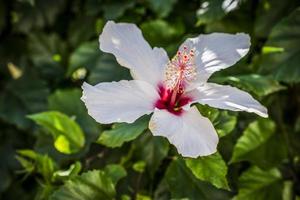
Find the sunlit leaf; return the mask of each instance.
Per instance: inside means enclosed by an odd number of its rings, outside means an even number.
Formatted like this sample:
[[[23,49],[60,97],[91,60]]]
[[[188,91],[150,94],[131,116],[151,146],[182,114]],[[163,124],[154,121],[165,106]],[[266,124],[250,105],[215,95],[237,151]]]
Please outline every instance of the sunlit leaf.
[[[276,53],[280,53],[284,52],[284,48],[271,46],[264,46],[262,50],[262,53],[265,54]]]
[[[281,200],[282,198],[281,191],[282,193],[281,175],[278,169],[275,168],[267,171],[262,170],[257,167],[253,167],[243,173],[239,179],[239,189],[238,194],[239,195],[235,196],[234,200],[264,200],[268,199],[277,200]]]
[[[94,119],[93,119],[89,116],[85,107],[83,103],[80,99],[82,95],[82,91],[79,89],[67,89],[63,90],[56,90],[53,94],[48,97],[48,106],[49,110],[53,110],[62,112],[66,114],[70,117],[75,118],[75,120],[82,128],[86,134],[87,138],[85,139],[92,141],[94,141],[98,136],[100,132],[99,128],[99,124],[96,123]]]
[[[201,114],[210,119],[210,120],[213,124],[220,138],[221,137],[225,136],[228,134],[232,132],[235,127],[237,121],[237,117],[228,113],[227,111],[221,111],[217,109],[204,105],[197,105],[197,108],[200,110]]]
[[[94,170],[85,173],[70,180],[65,183],[65,185],[60,188],[51,195],[49,199],[52,200],[82,200],[101,199],[110,200],[114,199],[116,192],[112,180],[102,171],[98,170]]]
[[[226,189],[228,190],[229,188],[226,177],[227,173],[227,166],[225,162],[219,153],[215,153],[215,154],[208,156],[201,157],[194,159],[190,158],[186,159],[185,160],[187,166],[198,179],[209,182],[218,188]]]
[[[166,172],[165,178],[170,191],[171,190],[172,198],[179,199],[187,198],[188,199],[193,199],[212,200],[210,199],[219,200],[225,200],[230,199],[228,193],[222,190],[218,190],[212,186],[207,183],[205,183],[196,178],[185,164],[183,160],[177,159],[172,161],[168,168]]]
[[[127,174],[126,170],[120,165],[114,164],[110,164],[112,165],[107,165],[104,170],[106,174],[110,177],[114,185],[116,185],[118,181],[126,176]]]
[[[293,199],[293,182],[291,181],[285,181],[283,185],[283,189],[282,196],[283,200],[288,200]]]
[[[36,172],[41,174],[47,182],[51,182],[54,173],[57,169],[57,165],[54,160],[47,155],[43,155],[38,153],[31,150],[23,149],[25,150],[18,150],[17,160],[18,160],[26,172],[29,173]]]
[[[79,125],[75,121],[71,119],[67,116],[59,112],[55,111],[47,111],[49,112],[44,112],[36,114],[30,115],[28,117],[44,128],[51,133],[54,138],[54,143],[57,150],[63,153],[69,154],[78,152],[83,148],[85,141],[84,135]]]
[[[222,83],[229,83],[244,90],[251,92],[258,96],[265,96],[281,90],[285,89],[285,87],[281,85],[280,84],[280,83],[273,78],[269,76],[263,76],[255,74],[250,74],[252,75],[244,75],[236,76],[222,77],[216,78],[216,81]]]
[[[71,178],[78,175],[82,168],[82,167],[81,163],[77,161],[77,162],[73,163],[75,164],[70,165],[70,167],[66,170],[59,170],[54,172],[53,177],[54,180],[68,180],[68,178]]]
[[[137,194],[136,199],[137,200],[152,200],[152,198],[148,196],[140,194]]]
[[[149,116],[144,116],[135,121],[134,123],[130,124],[126,123],[114,124],[114,125],[111,130],[107,130],[102,132],[98,140],[97,139],[97,143],[110,147],[119,147],[123,145],[123,143],[133,140],[143,133],[146,128],[147,130],[149,120]]]
[[[145,170],[146,165],[145,161],[139,161],[135,163],[134,163],[132,167],[133,169],[134,170],[139,173],[143,173]]]
[[[257,148],[248,153],[246,158],[244,159],[254,164],[263,169],[268,169],[279,166],[282,161],[286,160],[288,156],[288,150],[285,141],[284,137],[281,134],[275,133],[264,143]]]
[[[238,140],[234,148],[233,153],[231,160],[232,163],[244,160],[247,160],[247,154],[254,150],[263,144],[274,134],[275,128],[275,123],[272,121],[268,119],[260,119],[254,122],[253,122],[244,130],[243,134]]]

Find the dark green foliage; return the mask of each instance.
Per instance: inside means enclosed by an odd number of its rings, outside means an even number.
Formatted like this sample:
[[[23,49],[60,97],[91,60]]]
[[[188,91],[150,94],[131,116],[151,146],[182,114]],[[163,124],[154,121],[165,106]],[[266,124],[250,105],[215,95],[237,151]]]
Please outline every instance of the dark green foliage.
[[[11,200],[103,200],[115,199],[160,200],[178,199],[203,200],[291,200],[300,199],[300,0],[139,0],[0,0],[0,199]],[[200,112],[212,121],[220,137],[218,152],[212,155],[195,159],[181,157],[165,138],[155,137],[147,130],[149,116],[143,116],[132,124],[101,125],[89,116],[81,99],[81,84],[86,81],[93,85],[97,83],[132,79],[128,70],[120,66],[113,55],[104,53],[99,50],[98,38],[107,20],[111,20],[135,23],[140,27],[146,40],[153,46],[164,47],[171,58],[184,39],[203,33],[220,32],[236,33],[242,31],[251,35],[251,49],[245,58],[232,67],[214,74],[209,81],[235,86],[250,93],[269,109],[269,119],[263,119],[252,114],[219,110],[205,106],[197,105]]]

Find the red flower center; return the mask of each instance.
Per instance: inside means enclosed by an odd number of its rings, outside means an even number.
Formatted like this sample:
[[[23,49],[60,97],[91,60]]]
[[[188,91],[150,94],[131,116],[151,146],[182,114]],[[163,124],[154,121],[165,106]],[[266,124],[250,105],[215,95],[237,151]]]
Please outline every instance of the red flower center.
[[[189,96],[185,95],[185,86],[195,79],[197,74],[194,57],[194,49],[189,49],[184,45],[183,49],[178,51],[177,53],[167,65],[166,67],[164,84],[158,86],[159,91],[160,99],[155,102],[155,107],[159,109],[167,109],[171,113],[177,115],[181,115],[183,112],[183,106],[191,102],[193,100]]]
[[[160,85],[159,87],[159,91],[160,99],[157,100],[155,104],[155,107],[159,109],[165,109],[169,111],[171,113],[179,116],[180,115],[183,113],[183,106],[186,105],[192,101],[192,97],[191,99],[188,95],[187,97],[182,91],[184,90],[174,90],[166,89],[164,86]]]

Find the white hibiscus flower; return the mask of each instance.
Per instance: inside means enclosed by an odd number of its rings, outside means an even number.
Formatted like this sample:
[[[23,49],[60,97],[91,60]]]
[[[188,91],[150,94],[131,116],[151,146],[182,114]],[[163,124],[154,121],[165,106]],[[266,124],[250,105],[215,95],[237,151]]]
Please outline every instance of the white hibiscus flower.
[[[94,86],[83,83],[83,99],[90,115],[99,123],[106,124],[117,122],[123,122],[132,123],[142,115],[153,113],[148,127],[155,136],[164,136],[174,145],[182,156],[189,157],[194,157],[209,155],[217,151],[218,136],[211,122],[200,114],[196,107],[190,105],[196,102],[218,108],[239,111],[253,112],[263,117],[268,117],[267,110],[249,94],[236,88],[206,82],[211,74],[234,64],[248,52],[250,44],[249,35],[241,33],[235,34],[215,33],[188,39],[181,45],[177,53],[171,61],[163,48],[153,48],[145,41],[140,30],[136,25],[127,23],[116,23],[110,20],[105,26],[99,38],[100,48],[103,52],[111,53],[115,56],[120,65],[130,69],[132,76],[134,80],[105,83],[100,83]]]

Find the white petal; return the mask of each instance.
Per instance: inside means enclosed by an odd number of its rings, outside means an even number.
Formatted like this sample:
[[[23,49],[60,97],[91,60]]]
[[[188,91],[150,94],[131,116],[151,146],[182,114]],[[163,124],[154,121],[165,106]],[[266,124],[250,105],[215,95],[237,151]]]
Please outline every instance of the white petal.
[[[119,64],[130,69],[135,79],[142,80],[146,81],[156,86],[163,78],[163,71],[166,64],[168,63],[169,59],[166,52],[160,48],[156,48],[152,49],[150,45],[146,42],[140,30],[136,25],[127,23],[115,23],[112,21],[108,21],[104,27],[102,33],[99,38],[100,45],[100,49],[105,52],[114,54]]]
[[[157,92],[152,85],[146,82],[137,80],[127,81],[124,80],[119,82],[104,83],[100,83],[95,86],[92,86],[86,83],[83,84],[83,95],[81,99],[83,100],[88,110],[89,115],[93,117],[96,121],[100,123],[107,124],[115,122],[124,122],[131,123],[140,117],[146,114],[150,114],[154,110],[154,106],[155,102],[159,97]]]
[[[180,49],[186,46],[190,49],[194,48],[195,52],[195,63],[198,69],[198,76],[197,78],[199,82],[206,82],[210,75],[217,71],[231,66],[234,64],[244,56],[246,55],[249,50],[250,46],[250,38],[247,34],[241,33],[236,34],[216,33],[204,35],[200,35],[197,37],[188,39],[181,45]]]
[[[248,93],[231,86],[225,86],[212,83],[207,83],[202,86],[192,91],[188,95],[192,96],[193,99],[201,104],[206,104],[213,107],[235,111],[243,111],[252,112],[257,114],[263,117],[268,117],[267,109],[263,106],[257,101]]]
[[[193,107],[189,110],[184,112],[182,115],[178,116],[171,113],[166,110],[155,109],[154,113],[151,119],[149,124],[149,128],[153,134],[153,135],[166,137],[170,142],[170,143],[174,144],[180,154],[185,157],[191,157],[195,158],[199,156],[204,156],[212,154],[216,152],[217,145],[218,141],[218,137],[216,132],[211,122],[200,114],[196,107]]]

